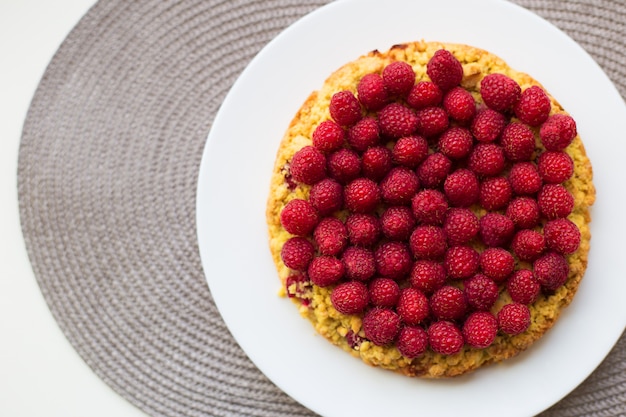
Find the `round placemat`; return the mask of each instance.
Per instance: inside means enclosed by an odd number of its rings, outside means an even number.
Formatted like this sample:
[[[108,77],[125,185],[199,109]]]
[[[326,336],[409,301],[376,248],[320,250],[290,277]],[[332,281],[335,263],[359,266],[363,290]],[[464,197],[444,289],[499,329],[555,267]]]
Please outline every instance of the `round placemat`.
[[[231,85],[254,55],[283,29],[303,15],[325,4],[327,0],[279,0],[223,1],[101,0],[92,7],[68,36],[49,65],[34,96],[24,126],[19,155],[18,182],[20,213],[25,242],[37,281],[55,319],[80,356],[114,390],[151,416],[310,416],[314,414],[289,398],[256,369],[229,333],[216,308],[204,278],[197,247],[195,223],[195,192],[202,150],[216,112]],[[516,1],[562,28],[592,55],[626,98],[626,4],[619,0],[570,1],[542,0],[520,0]],[[549,416],[614,416],[626,414],[626,339],[624,335],[602,365],[575,391],[542,415]]]

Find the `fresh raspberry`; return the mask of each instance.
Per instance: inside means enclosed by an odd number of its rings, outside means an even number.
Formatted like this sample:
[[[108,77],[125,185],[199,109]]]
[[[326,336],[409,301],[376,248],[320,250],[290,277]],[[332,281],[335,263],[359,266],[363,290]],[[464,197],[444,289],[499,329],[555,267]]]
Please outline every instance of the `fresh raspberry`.
[[[440,288],[445,284],[446,276],[445,270],[442,264],[437,262],[426,260],[419,260],[415,262],[411,271],[409,280],[411,286],[419,290],[428,295]]]
[[[280,214],[280,220],[281,224],[286,231],[294,235],[301,236],[305,236],[311,233],[319,221],[319,215],[313,206],[309,201],[300,199],[293,199],[285,205]]]
[[[449,51],[441,49],[436,52],[427,64],[427,74],[435,85],[436,84],[442,91],[447,91],[460,84],[463,77],[463,69],[461,63]]]
[[[511,244],[511,249],[521,261],[532,261],[542,254],[546,246],[544,236],[539,232],[529,229],[524,229],[517,232],[514,237]]]
[[[535,165],[531,162],[517,162],[511,168],[509,174],[509,179],[513,192],[518,195],[528,195],[533,194],[539,191],[542,185],[542,181]]]
[[[359,152],[363,152],[368,148],[377,145],[380,140],[380,134],[378,122],[374,117],[364,117],[348,129],[347,141],[351,148]]]
[[[551,102],[544,90],[537,86],[531,86],[522,92],[519,100],[513,107],[515,114],[520,120],[520,121],[531,126],[538,126],[547,120],[551,109]]]
[[[309,200],[313,206],[319,213],[322,216],[326,216],[331,214],[336,211],[340,210],[343,206],[343,187],[333,179],[327,178],[318,182],[310,188]]]
[[[504,115],[494,110],[486,108],[477,113],[476,117],[473,120],[471,126],[471,131],[476,140],[484,143],[493,142],[500,137],[507,123],[507,120]]]
[[[402,167],[394,167],[389,173],[380,183],[380,188],[382,199],[387,203],[393,205],[402,205],[409,204],[411,200],[419,188],[419,181],[415,171]]]
[[[398,279],[401,278],[409,273],[412,265],[411,255],[406,244],[401,242],[392,241],[381,244],[375,252],[375,257],[377,270],[380,275],[394,279]]]
[[[404,288],[401,292],[396,308],[396,310],[404,324],[411,325],[418,325],[428,317],[430,313],[429,308],[429,301],[425,294],[414,288]]]
[[[507,159],[514,162],[525,161],[529,161],[531,158],[535,150],[535,137],[533,131],[527,126],[521,123],[513,122],[506,125],[501,136],[500,143],[503,149],[504,154]]]
[[[392,150],[393,163],[394,162],[399,165],[409,168],[416,168],[428,155],[428,142],[421,136],[414,135],[401,138],[396,142]]]
[[[374,306],[392,308],[396,306],[400,296],[400,288],[397,282],[390,278],[379,277],[372,280],[369,285],[369,295],[370,301]]]
[[[379,308],[373,308],[366,313],[362,321],[363,330],[366,338],[376,345],[382,346],[393,342],[400,330],[400,317],[396,313],[389,309]]]
[[[461,87],[454,87],[445,94],[443,101],[443,106],[449,117],[458,122],[464,124],[470,122],[476,114],[476,106],[474,98],[471,93]]]
[[[465,279],[474,275],[478,269],[480,256],[478,252],[470,246],[453,246],[446,251],[444,258],[444,267],[450,279]]]
[[[325,120],[317,126],[312,135],[312,142],[314,147],[325,153],[328,153],[340,149],[343,145],[345,138],[345,132],[342,127],[332,120]]]
[[[515,260],[511,253],[503,248],[496,247],[492,247],[484,250],[480,255],[480,267],[484,275],[497,282],[503,282],[508,276],[512,274],[515,268]]]
[[[542,187],[537,196],[537,201],[539,208],[541,214],[550,220],[567,217],[572,212],[574,205],[574,198],[564,186],[559,184],[547,184]]]
[[[450,159],[457,160],[467,157],[471,151],[473,146],[473,138],[469,130],[465,128],[457,126],[452,126],[441,135],[439,139],[438,146],[441,153]]]
[[[515,335],[523,333],[529,328],[531,319],[529,308],[526,305],[518,303],[511,303],[503,306],[497,314],[498,327],[503,332],[510,335]]]
[[[429,225],[416,227],[410,236],[409,243],[411,251],[416,259],[428,259],[433,260],[443,257],[447,247],[445,234],[442,228]]]
[[[496,337],[498,329],[498,323],[496,317],[489,312],[483,311],[480,311],[470,314],[463,325],[463,329],[462,330],[465,341],[469,346],[478,349],[483,349],[489,347],[494,341]]]
[[[479,197],[479,192],[480,186],[479,181],[474,172],[467,169],[458,169],[449,175],[444,182],[444,189],[445,195],[452,206],[463,207],[468,207],[477,202]]]
[[[540,154],[537,161],[537,169],[544,183],[549,184],[556,184],[564,182],[572,176],[574,171],[574,163],[571,157],[567,153],[558,151],[547,151]]]
[[[403,97],[408,95],[415,83],[415,73],[412,67],[408,63],[401,61],[395,61],[385,67],[382,72],[382,77],[384,85],[389,95],[399,97]]]
[[[358,99],[365,108],[372,111],[380,110],[388,101],[388,96],[384,86],[382,77],[378,74],[374,73],[370,73],[362,77],[357,86],[357,91]]]
[[[516,270],[507,283],[507,290],[509,293],[513,302],[529,305],[536,300],[540,292],[540,285],[536,280],[532,271],[526,269]]]
[[[343,251],[348,242],[348,232],[346,227],[341,220],[334,217],[328,217],[321,220],[313,232],[315,242],[321,254],[331,256],[337,255]]]
[[[351,126],[361,119],[362,115],[362,110],[359,102],[352,92],[345,90],[333,94],[330,101],[329,108],[330,114],[333,120],[335,120],[340,126]]]
[[[357,153],[348,149],[342,148],[328,156],[327,161],[329,176],[333,178],[341,184],[346,184],[355,179],[358,178],[361,172],[361,161]]]
[[[288,298],[299,298],[303,305],[309,305],[310,301],[311,283],[309,279],[305,273],[299,273],[292,274],[287,277],[285,283],[285,287]]]
[[[517,197],[512,200],[507,207],[506,212],[506,216],[512,220],[517,228],[522,229],[527,229],[535,227],[538,223],[540,215],[539,208],[536,200],[530,197],[524,196]]]
[[[323,153],[318,149],[312,146],[305,146],[296,152],[292,158],[290,165],[290,173],[295,181],[310,185],[314,184],[326,177],[326,159]]]
[[[443,94],[440,88],[435,84],[429,81],[421,81],[413,86],[407,98],[407,103],[415,109],[421,109],[427,107],[437,106],[443,100]]]
[[[503,171],[505,164],[505,159],[502,147],[493,143],[479,143],[472,150],[469,157],[469,168],[477,174],[485,176],[494,176],[499,174]]]
[[[428,334],[423,328],[415,326],[404,326],[400,331],[396,342],[396,346],[401,354],[408,359],[412,359],[420,356],[428,349]]]
[[[305,271],[314,256],[315,249],[312,243],[308,240],[302,237],[292,237],[285,242],[281,250],[281,258],[283,262],[288,268],[298,271]]]
[[[480,83],[480,93],[485,104],[490,108],[499,112],[505,112],[511,109],[517,102],[520,98],[521,94],[521,89],[517,82],[503,74],[497,73],[493,73],[485,76]]]
[[[373,212],[381,200],[381,191],[375,182],[366,178],[358,178],[348,184],[344,189],[344,199],[346,207],[353,213],[366,213]]]
[[[448,210],[443,227],[449,245],[451,246],[469,243],[479,232],[479,218],[470,209],[464,208],[452,208]]]
[[[308,276],[312,283],[320,287],[326,287],[334,284],[340,281],[343,277],[345,273],[345,269],[343,263],[337,258],[329,256],[318,256],[311,261],[308,268]]]
[[[580,245],[581,235],[579,228],[573,222],[566,218],[560,218],[554,220],[548,221],[544,226],[543,232],[544,234],[546,245],[548,248],[565,255],[574,253]]]
[[[420,191],[413,197],[411,205],[413,215],[414,215],[418,223],[427,224],[439,225],[443,223],[448,209],[448,203],[444,195],[440,191],[432,189],[425,189]]]
[[[386,176],[393,167],[392,152],[386,146],[375,146],[367,149],[362,155],[362,170],[365,177],[375,181],[379,181]]]
[[[412,135],[417,128],[418,118],[413,110],[399,103],[394,102],[387,105],[378,112],[378,117],[381,133],[386,136],[393,138],[398,138]]]
[[[416,128],[419,134],[426,137],[432,137],[442,133],[449,127],[449,119],[444,109],[440,107],[427,107],[416,112],[417,123]]]
[[[440,320],[456,320],[462,318],[468,309],[467,300],[463,291],[456,287],[448,285],[447,284],[434,292],[430,299],[430,303],[431,311],[434,317]]]
[[[468,304],[472,309],[482,311],[490,310],[495,303],[499,295],[498,285],[493,280],[482,274],[477,274],[472,277],[464,281],[464,291]]]
[[[332,290],[330,298],[333,306],[337,311],[345,315],[349,315],[358,314],[364,311],[369,302],[368,289],[363,283],[356,281],[348,281],[338,285]]]
[[[436,188],[440,186],[447,177],[453,163],[445,156],[441,153],[436,152],[431,154],[420,164],[416,170],[421,186],[427,188]]]
[[[354,213],[348,216],[345,224],[350,242],[354,245],[366,247],[373,245],[379,240],[381,229],[379,218],[372,214]]]
[[[533,264],[533,269],[536,279],[542,287],[548,290],[556,290],[567,281],[569,270],[569,265],[563,255],[553,252],[547,252],[547,253],[538,258]]]
[[[571,116],[563,114],[554,114],[547,119],[542,125],[539,132],[542,143],[547,150],[552,151],[562,151],[571,143],[577,134],[577,129],[575,121]]]
[[[341,259],[344,264],[345,269],[345,273],[348,279],[360,281],[367,281],[374,276],[376,270],[376,266],[373,252],[370,250],[362,247],[354,246],[346,248],[342,255]]]
[[[482,207],[489,211],[499,210],[502,209],[508,205],[512,196],[512,188],[507,178],[503,177],[491,177],[484,180],[480,185],[479,202]]]
[[[465,344],[461,330],[453,323],[449,321],[439,321],[430,325],[428,329],[428,341],[431,348],[434,352],[444,355],[452,355],[460,352]]]
[[[479,233],[482,242],[487,246],[491,247],[504,246],[509,243],[513,235],[515,228],[513,221],[504,215],[494,212],[490,212],[481,217],[479,221],[480,228]]]
[[[408,239],[416,223],[416,221],[410,208],[403,206],[394,206],[386,209],[380,217],[382,232],[386,237],[392,240],[400,240],[404,241]]]

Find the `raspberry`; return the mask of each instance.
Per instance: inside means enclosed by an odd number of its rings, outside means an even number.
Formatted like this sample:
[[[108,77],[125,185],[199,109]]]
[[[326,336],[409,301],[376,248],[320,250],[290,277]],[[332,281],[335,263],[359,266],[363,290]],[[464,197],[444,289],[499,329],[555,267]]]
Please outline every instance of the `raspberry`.
[[[565,187],[559,184],[547,184],[541,188],[537,197],[537,201],[539,208],[541,214],[550,220],[567,217],[572,212],[574,205],[574,198]]]
[[[445,235],[442,228],[434,226],[426,225],[424,226],[417,226],[410,236],[409,243],[411,251],[416,259],[427,259],[434,260],[443,256],[447,248]]]
[[[535,279],[532,271],[526,269],[516,270],[507,283],[507,289],[513,301],[514,302],[527,305],[533,303],[537,298],[540,292],[540,285]]]
[[[449,175],[444,182],[444,189],[445,195],[452,206],[463,207],[468,207],[477,202],[479,197],[479,180],[473,172],[467,169],[458,169]]]
[[[346,227],[341,220],[334,217],[328,217],[321,220],[314,231],[314,239],[321,254],[331,256],[337,255],[343,251],[348,242],[348,232]]]
[[[303,305],[308,305],[310,302],[309,297],[311,284],[306,274],[302,273],[295,273],[297,274],[292,274],[287,277],[285,283],[285,287],[287,295],[290,299],[295,297],[300,299]]]
[[[479,232],[479,222],[478,218],[471,210],[464,208],[452,208],[448,210],[443,227],[449,246],[466,244],[472,240]]]
[[[392,153],[387,147],[381,146],[375,146],[367,149],[362,155],[362,170],[365,177],[375,181],[379,181],[387,175],[393,166]]]
[[[400,289],[398,284],[394,279],[381,277],[382,278],[376,278],[369,283],[369,295],[370,301],[374,306],[391,308],[396,306],[400,296]]]
[[[441,153],[436,152],[429,155],[418,167],[416,171],[421,185],[426,188],[436,188],[440,186],[447,177],[453,163],[445,156]]]
[[[407,240],[416,224],[416,221],[411,211],[412,210],[405,206],[394,206],[386,209],[381,216],[380,220],[381,220],[382,233],[388,238],[392,240]]]
[[[540,233],[536,231],[528,229],[524,229],[517,232],[514,237],[511,244],[511,249],[521,261],[532,261],[542,254],[546,246],[544,236]]]
[[[443,100],[443,106],[449,117],[454,120],[462,124],[467,123],[473,119],[476,114],[476,106],[475,101],[471,93],[461,87],[455,87],[446,93]]]
[[[398,279],[408,274],[412,265],[411,257],[407,245],[401,242],[392,241],[381,244],[376,251],[375,254],[376,265],[378,273],[383,276],[394,279]]]
[[[532,162],[517,162],[511,168],[509,174],[509,179],[513,192],[518,195],[528,195],[536,193],[541,188],[542,182],[541,178],[535,166]]]
[[[474,275],[478,269],[480,256],[477,251],[470,246],[454,246],[447,250],[444,257],[444,267],[450,279],[465,279]]]
[[[560,218],[554,220],[548,221],[544,226],[543,232],[544,234],[546,245],[548,248],[565,255],[574,253],[578,248],[580,244],[581,236],[579,229],[573,222],[566,218]]]
[[[537,281],[542,287],[548,290],[556,290],[566,282],[569,274],[569,265],[563,256],[555,252],[548,252],[533,262],[533,270]]]
[[[416,168],[428,155],[428,143],[422,136],[408,136],[399,139],[395,144],[392,151],[393,161],[397,164],[409,168]]]
[[[521,197],[517,197],[512,200],[507,207],[506,212],[506,216],[512,220],[517,228],[522,229],[527,229],[535,227],[538,223],[540,215],[539,208],[536,200],[530,197],[523,196]]]
[[[538,171],[544,183],[551,184],[555,184],[564,182],[572,176],[574,171],[574,163],[571,157],[566,152],[550,151],[546,151],[539,155],[537,162]]]
[[[309,201],[321,216],[326,216],[341,209],[343,205],[343,189],[341,185],[329,177],[318,182],[310,188]]]
[[[365,117],[349,128],[348,132],[347,141],[351,148],[359,152],[364,152],[367,148],[377,145],[380,139],[380,133],[378,123],[376,119],[371,117]]]
[[[531,319],[529,308],[526,305],[518,303],[511,303],[503,306],[497,314],[498,327],[503,332],[510,335],[515,335],[523,333],[529,328]]]
[[[464,158],[469,155],[473,146],[473,138],[468,129],[462,127],[454,126],[451,127],[442,134],[439,139],[438,145],[440,152],[448,158],[456,160]]]
[[[460,84],[463,77],[463,69],[461,64],[449,51],[441,49],[435,52],[433,56],[427,64],[427,74],[435,85],[436,84],[442,91],[447,91]]]
[[[349,315],[358,314],[364,311],[369,302],[368,289],[363,283],[356,281],[350,281],[339,284],[332,290],[330,298],[333,306],[337,311],[345,315]]]
[[[428,335],[426,331],[420,327],[404,326],[400,331],[397,338],[396,345],[400,353],[406,358],[411,359],[421,356],[425,352],[428,347]]]
[[[492,247],[484,250],[480,255],[480,267],[484,275],[497,282],[504,281],[507,277],[513,273],[515,266],[515,260],[510,252],[502,248]]]
[[[425,189],[414,195],[411,205],[413,215],[417,221],[423,224],[429,224],[438,225],[443,223],[448,207],[447,201],[444,195],[439,191],[432,189]]]
[[[446,278],[445,270],[442,264],[433,261],[425,260],[417,260],[414,264],[410,274],[410,285],[426,294],[431,294],[444,285]]]
[[[454,286],[446,285],[435,291],[430,299],[430,303],[431,311],[435,318],[442,320],[456,320],[462,318],[467,310],[467,301],[465,295],[462,290]]]
[[[416,109],[421,109],[427,107],[437,106],[443,100],[443,94],[440,88],[435,84],[429,81],[421,81],[413,86],[407,98],[407,103],[412,107]]]
[[[311,261],[308,268],[308,276],[312,283],[320,287],[326,287],[334,284],[338,282],[343,278],[345,271],[343,263],[337,258],[329,256],[318,256]]]
[[[360,175],[361,169],[361,161],[357,153],[348,149],[342,148],[328,156],[327,161],[329,175],[341,184],[346,184],[355,179]]]
[[[479,200],[480,205],[488,211],[492,211],[502,209],[508,205],[512,196],[512,188],[506,177],[491,177],[484,180],[480,185]]]
[[[396,337],[400,329],[400,319],[398,315],[391,310],[382,308],[373,308],[366,313],[362,321],[363,330],[366,338],[376,345],[382,346],[391,343]]]
[[[493,142],[499,138],[507,124],[507,120],[504,115],[492,109],[487,108],[480,111],[473,120],[471,126],[471,132],[478,142]]]
[[[313,206],[309,201],[300,199],[293,199],[285,205],[280,214],[280,220],[281,224],[286,231],[294,235],[303,236],[308,235],[315,227],[319,221],[319,215]]]
[[[367,281],[375,275],[376,268],[373,251],[362,247],[355,246],[351,246],[344,251],[341,259],[345,268],[345,274],[348,279],[360,281]]]
[[[398,103],[391,103],[382,108],[378,113],[378,117],[381,133],[386,136],[393,138],[398,138],[411,135],[417,129],[418,119],[414,111],[413,110]]]
[[[428,298],[420,291],[414,288],[406,288],[401,291],[396,310],[404,324],[411,325],[417,325],[426,319],[430,315]]]
[[[348,184],[344,189],[344,199],[346,207],[352,212],[357,213],[364,213],[373,212],[381,200],[381,192],[377,184],[372,180],[365,178],[358,178]]]
[[[346,333],[345,337],[347,344],[353,349],[359,349],[359,348],[363,341],[363,338],[356,333],[352,330],[351,329]]]
[[[544,90],[537,86],[531,86],[522,92],[519,100],[514,106],[515,115],[519,118],[521,122],[525,123],[531,126],[538,126],[547,120],[551,109],[551,105],[550,100]]]
[[[417,132],[421,135],[427,137],[432,137],[441,134],[448,128],[449,124],[448,116],[443,108],[439,107],[427,107],[416,112],[417,123],[416,126]]]
[[[511,122],[504,129],[501,136],[500,143],[503,148],[504,154],[507,159],[514,162],[525,161],[530,160],[535,150],[535,139],[533,131],[527,126],[521,123]]]
[[[485,311],[489,310],[495,303],[498,297],[499,293],[498,285],[493,280],[482,274],[476,274],[471,278],[464,281],[464,292],[469,306],[474,310]]]
[[[380,187],[382,199],[387,203],[393,205],[402,205],[409,204],[419,187],[419,181],[415,172],[407,168],[397,167],[392,169],[389,173],[380,183]]]
[[[511,109],[517,102],[520,98],[521,94],[521,89],[517,82],[503,74],[493,73],[485,76],[480,83],[480,93],[485,104],[492,109],[501,112],[505,112]]]
[[[292,158],[290,165],[290,172],[294,180],[301,183],[312,185],[326,177],[326,159],[321,151],[312,146],[305,146],[296,152]]]
[[[351,126],[361,119],[362,115],[362,110],[359,102],[352,92],[345,90],[333,94],[330,101],[329,108],[330,114],[333,120],[335,120],[340,126]]]
[[[357,86],[357,91],[358,99],[365,108],[372,111],[380,110],[388,101],[388,96],[384,86],[382,77],[378,74],[374,73],[370,73],[362,77]]]
[[[305,271],[313,258],[315,250],[313,244],[303,237],[292,237],[285,242],[281,250],[281,258],[285,266],[293,270],[301,271]]]
[[[403,97],[409,94],[415,82],[415,73],[412,67],[408,63],[401,61],[395,61],[385,67],[382,72],[382,79],[387,92],[392,96]]]
[[[563,114],[554,114],[547,119],[540,128],[540,136],[542,143],[547,150],[552,151],[562,151],[571,143],[577,134],[577,129],[575,121],[571,116]]]
[[[381,230],[380,221],[375,215],[371,214],[353,213],[348,216],[346,220],[346,228],[350,242],[354,245],[367,247],[371,246],[378,241]]]
[[[494,315],[489,312],[483,311],[479,311],[471,314],[466,320],[463,326],[462,332],[466,343],[473,348],[482,349],[489,347],[494,341],[496,337],[498,329],[498,322]]]
[[[456,325],[449,321],[439,321],[432,324],[428,329],[428,341],[431,348],[434,352],[444,355],[452,355],[458,353],[462,350],[464,343],[462,332]]]
[[[332,120],[325,120],[317,126],[312,135],[312,142],[314,147],[325,153],[328,153],[340,149],[343,145],[345,138],[345,132],[342,127]]]
[[[494,176],[499,174],[503,171],[505,164],[505,159],[502,147],[493,143],[479,143],[472,150],[469,157],[469,168],[477,174],[485,176]]]
[[[509,243],[515,230],[512,220],[504,215],[494,212],[490,212],[481,217],[479,223],[480,227],[479,234],[482,241],[485,245],[491,247],[504,246]]]

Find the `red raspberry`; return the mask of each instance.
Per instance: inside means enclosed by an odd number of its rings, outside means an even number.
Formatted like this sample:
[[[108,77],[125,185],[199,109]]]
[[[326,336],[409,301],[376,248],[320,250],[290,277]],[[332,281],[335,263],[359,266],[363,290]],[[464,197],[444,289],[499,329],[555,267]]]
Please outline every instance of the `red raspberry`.
[[[376,266],[373,252],[371,250],[361,247],[355,246],[351,246],[344,251],[341,259],[344,264],[345,269],[345,273],[348,279],[360,281],[367,281],[374,276],[376,270]]]
[[[281,224],[286,231],[294,235],[303,236],[308,235],[315,227],[319,221],[319,215],[315,209],[309,201],[300,199],[293,199],[285,205],[281,212],[280,217]]]
[[[436,84],[442,91],[447,91],[460,84],[463,77],[463,69],[461,63],[449,51],[441,49],[436,52],[427,64],[427,74],[435,85]]]
[[[536,231],[528,229],[524,229],[517,232],[514,237],[511,244],[511,248],[520,260],[525,261],[532,261],[542,254],[546,246],[544,236],[540,233]]]
[[[345,271],[343,263],[337,258],[329,256],[318,256],[311,261],[308,268],[308,276],[312,283],[320,287],[326,287],[334,284],[338,282],[343,278]]]
[[[448,116],[443,108],[439,107],[427,107],[416,112],[417,123],[416,128],[419,134],[426,137],[432,137],[441,134],[448,128],[449,124]]]
[[[430,299],[430,303],[431,311],[435,318],[442,320],[454,320],[461,319],[465,314],[467,310],[467,300],[463,291],[457,287],[446,285],[435,291]]]
[[[321,254],[331,256],[337,255],[343,251],[348,242],[348,232],[346,227],[341,220],[334,217],[328,217],[321,220],[314,231],[314,239]]]
[[[377,145],[380,139],[380,133],[378,123],[376,119],[371,117],[365,117],[349,128],[348,132],[347,141],[351,148],[359,152],[363,152],[368,148]]]
[[[468,304],[472,309],[482,311],[490,310],[497,300],[499,293],[498,285],[493,280],[482,274],[476,274],[471,278],[464,281],[464,291]]]
[[[452,246],[465,244],[470,242],[479,232],[479,219],[471,210],[464,208],[452,208],[448,210],[443,227],[449,245]]]
[[[509,174],[509,180],[514,193],[520,195],[528,195],[536,193],[541,188],[542,182],[541,178],[535,166],[532,162],[517,162],[511,168]]]
[[[514,162],[525,161],[529,161],[531,158],[535,150],[535,137],[533,131],[527,126],[521,123],[513,122],[507,125],[504,129],[501,136],[500,143],[503,148],[504,154],[507,159]]]
[[[537,162],[537,169],[544,183],[551,184],[555,184],[564,182],[572,176],[574,171],[574,163],[571,157],[566,152],[546,151],[539,155]]]
[[[374,73],[370,73],[362,77],[357,86],[357,91],[358,99],[365,108],[372,111],[380,110],[388,101],[388,96],[384,86],[382,77],[378,74]]]
[[[536,279],[543,288],[553,291],[557,289],[566,282],[569,274],[569,265],[563,255],[561,255],[555,252],[548,252],[536,260],[533,265],[533,269]]]
[[[480,255],[480,267],[483,273],[483,274],[497,282],[503,282],[508,276],[512,274],[515,268],[515,260],[511,253],[503,248],[493,247],[484,250]]]
[[[497,314],[498,327],[503,332],[510,335],[515,335],[523,333],[529,328],[531,319],[529,308],[526,305],[518,303],[511,303],[503,306]]]
[[[409,136],[398,139],[392,150],[393,161],[397,164],[409,168],[416,168],[428,155],[428,143],[422,136]]]
[[[447,250],[444,257],[444,267],[450,279],[465,279],[471,277],[477,272],[479,265],[479,260],[480,256],[477,251],[470,246],[454,246]]]
[[[469,346],[478,349],[483,349],[489,347],[494,341],[497,335],[498,327],[498,322],[494,315],[489,312],[483,311],[479,311],[471,314],[466,320],[462,330],[465,341]]]
[[[415,172],[407,168],[397,167],[392,169],[389,173],[380,183],[380,187],[382,199],[387,203],[393,205],[402,205],[409,204],[411,200],[419,188],[419,181]]]
[[[579,228],[573,222],[566,218],[560,218],[549,221],[544,225],[543,231],[547,247],[560,253],[566,255],[574,253],[580,245],[581,235]]]
[[[343,148],[327,156],[327,160],[329,175],[341,184],[346,184],[355,179],[360,175],[361,169],[361,161],[357,153],[348,149]]]
[[[362,170],[365,177],[375,181],[379,181],[387,175],[393,166],[392,153],[386,146],[375,146],[367,149],[362,155]]]
[[[517,82],[503,74],[494,73],[485,76],[481,81],[480,86],[480,92],[484,102],[491,109],[501,112],[505,112],[511,109],[517,102],[520,98],[521,94],[521,89]]]
[[[541,214],[550,220],[567,217],[572,212],[574,205],[574,198],[565,187],[559,184],[547,184],[541,188],[537,197],[537,201]]]
[[[445,156],[441,153],[436,152],[429,155],[418,167],[416,171],[421,185],[426,188],[436,188],[440,186],[447,177],[453,163]]]
[[[452,355],[460,352],[465,344],[461,330],[456,325],[449,321],[439,321],[432,324],[428,329],[428,341],[431,348],[434,352],[444,355]]]
[[[333,289],[330,296],[333,307],[339,312],[345,315],[349,315],[358,314],[364,311],[369,302],[368,289],[363,283],[356,281],[348,281],[340,284]]]
[[[343,187],[333,179],[327,178],[318,182],[310,188],[309,200],[313,206],[319,213],[322,216],[326,216],[331,214],[336,211],[340,210],[343,206]]]
[[[330,101],[329,108],[330,114],[333,120],[335,120],[340,126],[351,126],[361,119],[362,115],[362,110],[359,102],[352,92],[345,90],[333,94]]]
[[[364,213],[373,212],[381,200],[381,191],[375,182],[366,178],[358,178],[348,184],[344,189],[344,199],[346,207],[353,213]]]
[[[312,142],[314,147],[325,153],[328,153],[340,149],[343,145],[345,138],[345,132],[342,127],[332,120],[325,120],[317,126],[312,135]]]
[[[462,124],[467,123],[473,119],[476,114],[476,106],[475,101],[471,93],[461,87],[454,87],[445,94],[443,101],[443,106],[449,117],[454,120]]]
[[[425,189],[420,191],[413,197],[411,206],[413,214],[418,223],[438,225],[442,224],[446,215],[448,208],[448,204],[444,195],[439,191],[432,189]]]
[[[375,252],[375,257],[377,270],[380,275],[394,279],[398,279],[408,274],[412,266],[412,262],[409,250],[406,244],[401,242],[392,241],[381,244]]]
[[[535,227],[538,223],[540,215],[539,208],[536,200],[530,197],[523,196],[521,197],[517,197],[510,202],[506,210],[506,216],[512,220],[517,228],[522,229],[527,229]]]
[[[507,283],[507,289],[513,301],[514,302],[527,305],[533,303],[537,298],[540,292],[540,285],[536,280],[532,271],[526,269],[516,270]]]
[[[493,212],[490,212],[481,217],[479,223],[480,227],[479,234],[482,241],[485,245],[491,247],[504,246],[509,243],[515,230],[515,227],[511,219],[501,214]]]
[[[428,335],[426,331],[420,327],[404,326],[400,331],[396,342],[396,346],[401,354],[408,359],[412,359],[420,356],[428,349]]]
[[[348,331],[345,336],[346,341],[349,346],[353,349],[358,350],[364,339],[364,338],[359,335],[352,330],[348,330]]]
[[[386,209],[381,216],[381,225],[383,234],[388,238],[392,240],[407,240],[416,224],[416,221],[411,210],[405,206],[394,206]]]
[[[418,325],[428,317],[430,313],[429,308],[429,300],[422,292],[414,288],[406,288],[401,291],[396,310],[404,324],[411,325]]]
[[[346,220],[346,228],[350,242],[354,245],[367,247],[372,245],[377,242],[380,236],[381,228],[379,219],[375,215],[371,214],[353,213],[348,216]]]
[[[414,263],[410,276],[410,285],[426,294],[431,294],[444,285],[446,278],[446,274],[443,265],[437,262],[426,260],[419,260]]]
[[[493,142],[499,138],[507,124],[507,120],[504,115],[492,109],[487,108],[480,111],[473,120],[471,126],[471,132],[478,142]]]
[[[378,117],[381,133],[387,137],[396,138],[408,136],[414,133],[417,128],[418,118],[413,110],[398,103],[391,103],[382,108],[378,113]]]
[[[285,266],[293,270],[301,271],[305,271],[313,258],[315,250],[313,244],[303,237],[292,237],[285,242],[281,250],[281,258]]]
[[[519,118],[521,122],[525,123],[531,126],[538,126],[547,120],[551,109],[551,102],[544,90],[537,86],[531,86],[522,92],[520,99],[514,106],[515,115]]]
[[[507,178],[503,177],[491,177],[484,180],[480,185],[479,202],[482,207],[489,211],[500,210],[508,205],[512,196],[512,188]]]
[[[473,149],[469,157],[469,168],[477,174],[485,176],[494,176],[499,174],[504,170],[505,162],[504,153],[502,147],[493,143],[478,143]]]
[[[370,301],[374,306],[392,308],[396,306],[400,296],[400,289],[398,284],[394,279],[381,277],[380,278],[376,278],[369,283],[369,295]]]
[[[326,177],[326,159],[321,151],[312,146],[305,146],[296,152],[292,158],[290,165],[290,173],[296,182],[312,185]]]
[[[297,273],[289,275],[286,279],[285,286],[288,298],[292,298],[296,297],[300,299],[303,305],[309,305],[310,301],[309,297],[311,284],[306,274],[304,273]]]
[[[463,207],[468,207],[477,202],[479,197],[479,190],[480,186],[479,181],[475,174],[471,171],[467,169],[458,169],[449,175],[444,182],[444,189],[445,195],[452,206]]]
[[[395,61],[385,67],[382,72],[382,78],[386,89],[389,94],[393,96],[402,97],[408,95],[415,83],[415,73],[412,67],[408,63],[401,61]]]
[[[443,100],[443,94],[440,88],[435,84],[429,81],[421,81],[413,86],[407,98],[407,103],[412,107],[416,109],[421,109],[427,107],[437,106]]]
[[[547,119],[540,128],[540,136],[542,143],[547,150],[552,151],[563,151],[573,140],[577,134],[577,129],[575,121],[571,116],[563,114],[554,114]]]
[[[417,226],[410,236],[409,243],[413,255],[418,259],[428,259],[432,260],[437,259],[443,256],[447,248],[445,235],[442,228],[429,225],[424,226]]]
[[[391,310],[382,308],[373,308],[366,313],[362,321],[363,330],[366,338],[376,345],[382,346],[393,342],[400,330],[400,319],[398,315]]]
[[[448,158],[456,160],[464,158],[471,152],[473,145],[473,138],[469,130],[465,128],[456,126],[452,126],[440,136],[438,144],[440,152]]]

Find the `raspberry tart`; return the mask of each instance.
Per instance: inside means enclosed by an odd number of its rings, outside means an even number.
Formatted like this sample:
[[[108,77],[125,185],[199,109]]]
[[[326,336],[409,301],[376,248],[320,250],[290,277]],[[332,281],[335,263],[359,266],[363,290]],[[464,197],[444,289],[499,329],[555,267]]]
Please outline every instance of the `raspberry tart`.
[[[306,100],[293,119],[278,149],[267,206],[270,248],[282,285],[280,294],[289,297],[322,336],[368,364],[415,377],[454,377],[515,356],[529,347],[551,328],[575,294],[586,269],[590,238],[590,208],[595,198],[591,165],[573,119],[535,79],[513,69],[492,53],[471,46],[423,41],[396,45],[385,52],[373,51],[339,68]]]

